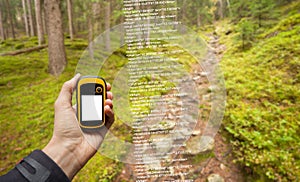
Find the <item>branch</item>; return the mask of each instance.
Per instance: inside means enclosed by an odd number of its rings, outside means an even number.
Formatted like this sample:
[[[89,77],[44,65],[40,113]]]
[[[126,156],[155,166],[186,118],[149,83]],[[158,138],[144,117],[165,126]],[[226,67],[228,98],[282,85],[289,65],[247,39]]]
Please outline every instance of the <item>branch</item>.
[[[11,52],[0,54],[0,56],[14,56],[25,53],[29,53],[35,51],[41,50],[47,47],[49,45],[42,45],[40,46],[34,47],[32,48],[24,49],[12,52]]]

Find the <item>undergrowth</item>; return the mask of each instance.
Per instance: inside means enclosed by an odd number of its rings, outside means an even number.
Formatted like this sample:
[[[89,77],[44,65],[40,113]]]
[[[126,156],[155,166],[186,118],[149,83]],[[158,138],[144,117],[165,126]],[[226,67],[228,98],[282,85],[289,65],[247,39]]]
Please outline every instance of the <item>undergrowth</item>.
[[[65,71],[58,77],[51,76],[48,72],[48,56],[47,49],[36,52],[14,56],[0,57],[0,138],[0,175],[4,174],[15,166],[15,164],[32,151],[36,149],[42,149],[48,142],[52,136],[54,117],[54,104],[63,83],[73,77],[77,63],[82,53],[82,51],[88,44],[80,39],[70,42],[67,38],[66,43],[66,48],[68,59],[68,65]],[[86,181],[90,180],[99,181],[111,181],[121,169],[121,164],[101,155],[97,155],[89,161],[89,162],[75,178],[74,181]],[[0,44],[0,54],[6,52],[14,51],[20,49],[37,46],[37,38],[21,38],[17,40],[7,40]]]
[[[226,129],[233,137],[231,141],[234,147],[237,161],[249,167],[257,175],[251,180],[262,181],[270,180],[283,181],[300,181],[300,160],[299,156],[300,150],[300,106],[299,102],[300,96],[300,29],[299,14],[291,14],[282,19],[279,23],[272,28],[266,29],[259,36],[252,48],[246,51],[240,50],[236,44],[232,43],[235,36],[235,31],[226,36],[225,33],[229,30],[235,30],[235,26],[226,21],[226,28],[219,28],[218,33],[221,37],[221,41],[228,47],[221,63],[224,72],[228,97],[224,123]]]

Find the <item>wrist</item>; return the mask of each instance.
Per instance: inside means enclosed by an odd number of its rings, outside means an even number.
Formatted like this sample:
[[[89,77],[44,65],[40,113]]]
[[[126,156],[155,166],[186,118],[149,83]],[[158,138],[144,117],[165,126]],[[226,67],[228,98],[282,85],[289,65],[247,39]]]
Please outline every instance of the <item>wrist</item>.
[[[81,168],[85,167],[84,166],[88,161],[96,152],[97,151],[93,149],[85,142],[81,142],[81,143],[77,145],[72,144],[68,144],[68,142],[63,142],[52,138],[45,148],[42,151],[50,157],[64,172],[68,177],[71,180]]]

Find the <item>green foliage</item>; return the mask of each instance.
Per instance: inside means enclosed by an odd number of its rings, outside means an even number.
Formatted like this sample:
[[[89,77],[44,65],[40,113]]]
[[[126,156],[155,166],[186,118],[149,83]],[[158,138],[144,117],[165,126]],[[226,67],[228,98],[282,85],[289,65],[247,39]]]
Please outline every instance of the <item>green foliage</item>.
[[[280,23],[273,28],[266,32],[267,33],[262,34],[262,37],[270,37],[275,36],[281,32],[288,31],[292,29],[296,26],[300,26],[300,14],[297,14],[290,16],[287,18],[280,21]]]
[[[238,51],[235,49],[231,49],[234,45],[227,44],[229,50],[225,54],[222,64],[225,74],[228,98],[227,103],[227,109],[224,122],[226,130],[234,136],[232,142],[237,157],[237,161],[249,167],[261,176],[265,176],[269,179],[280,181],[295,181],[299,180],[300,172],[300,161],[299,157],[300,139],[299,135],[300,129],[300,107],[299,103],[300,95],[300,82],[299,78],[300,62],[300,27],[298,23],[298,15],[294,15],[286,18],[273,28],[266,32],[278,32],[271,37],[259,35],[264,38],[257,43],[253,43],[251,49],[247,51]],[[225,40],[230,41],[230,39],[222,37]]]
[[[192,160],[193,162],[193,164],[198,165],[202,162],[206,161],[210,158],[213,158],[215,156],[214,153],[215,152],[210,151],[209,152],[197,154],[198,155],[193,156]]]
[[[64,45],[67,47],[68,47],[73,50],[83,50],[87,48],[88,44],[87,40],[86,42],[83,42],[83,41],[79,39],[80,40],[75,40],[71,42],[68,42]]]
[[[206,25],[212,23],[213,19],[213,9],[214,5],[213,1],[209,0],[202,0],[200,1],[177,1],[177,6],[182,8],[181,9],[178,15],[179,19],[185,24],[191,26],[195,26],[196,24],[199,28],[200,25]],[[188,9],[191,11],[186,11]]]
[[[16,50],[21,49],[25,47],[25,45],[21,43],[22,44],[19,44],[15,45],[15,48]]]
[[[255,26],[252,22],[245,18],[244,18],[240,20],[240,21],[237,25],[237,29],[236,29],[238,33],[236,37],[237,44],[239,44],[241,41],[241,46],[240,46],[242,49],[243,50],[247,49],[251,47],[254,40],[255,32]]]
[[[250,9],[251,11],[251,16],[254,21],[258,26],[258,27],[262,27],[263,26],[263,22],[268,22],[265,20],[269,20],[271,19],[275,16],[275,12],[274,10],[275,4],[274,0],[255,0],[251,1]]]
[[[93,181],[98,182],[96,181],[102,182],[106,182],[113,181],[113,180],[118,173],[122,168],[122,167],[121,163],[117,163],[111,159],[102,156],[98,154],[96,154],[87,164],[88,167],[84,167],[75,177],[73,181]]]
[[[249,17],[251,14],[250,9],[251,1],[245,0],[232,0],[231,2],[232,14],[233,12],[232,16],[234,17],[232,17],[235,22],[237,22],[241,19],[245,17]]]

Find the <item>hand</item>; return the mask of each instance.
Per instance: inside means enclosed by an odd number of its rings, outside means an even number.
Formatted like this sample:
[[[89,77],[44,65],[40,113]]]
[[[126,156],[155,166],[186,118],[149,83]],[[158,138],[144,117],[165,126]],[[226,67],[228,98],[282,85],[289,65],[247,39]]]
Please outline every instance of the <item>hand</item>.
[[[107,99],[105,102],[104,110],[105,114],[105,127],[102,127],[99,131],[92,133],[83,135],[79,126],[76,114],[76,106],[72,107],[71,103],[72,97],[72,93],[80,76],[78,73],[77,75],[70,80],[64,83],[58,98],[55,103],[55,111],[54,130],[53,135],[50,141],[43,151],[58,164],[69,178],[72,179],[75,175],[97,151],[101,144],[107,131],[114,122],[114,114],[112,110],[112,100],[113,96],[111,92],[109,92],[111,88],[110,84],[107,84]]]

